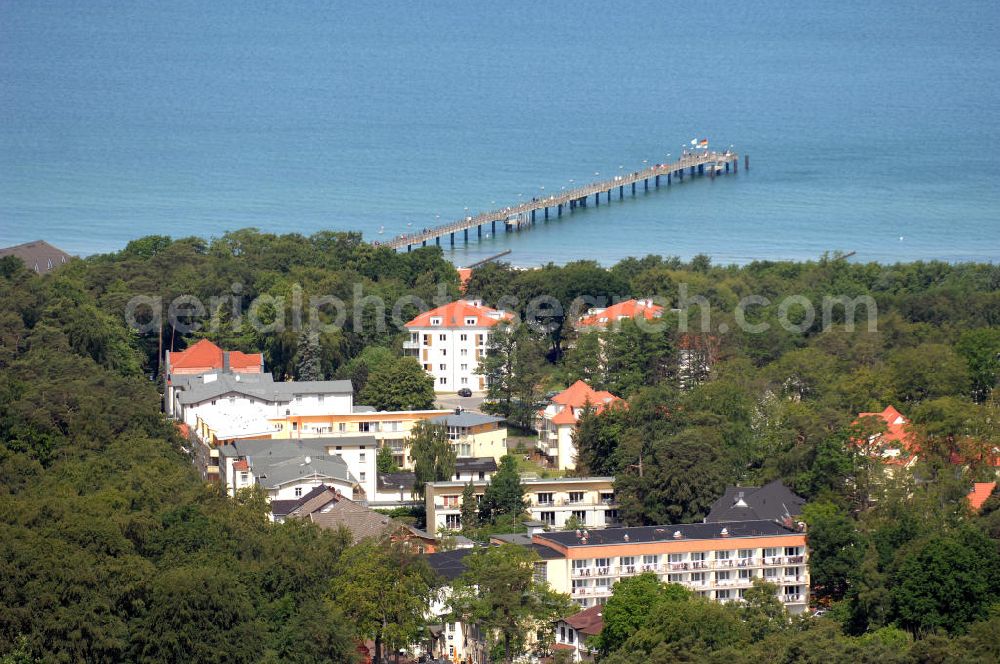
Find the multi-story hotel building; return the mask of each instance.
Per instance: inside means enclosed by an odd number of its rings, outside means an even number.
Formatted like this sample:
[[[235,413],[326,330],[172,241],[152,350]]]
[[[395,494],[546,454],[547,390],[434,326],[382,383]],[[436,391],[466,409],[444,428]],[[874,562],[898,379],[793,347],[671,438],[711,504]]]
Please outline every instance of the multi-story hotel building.
[[[752,521],[636,527],[537,533],[532,536],[533,544],[550,548],[558,557],[543,557],[546,580],[555,590],[569,594],[583,607],[604,603],[611,594],[614,584],[621,579],[647,572],[654,572],[665,582],[682,584],[702,596],[719,601],[740,601],[745,591],[758,578],[779,586],[778,597],[791,613],[802,613],[808,605],[809,574],[805,532],[764,520]]]
[[[486,390],[484,377],[476,374],[481,357],[485,354],[491,331],[500,322],[512,319],[513,314],[484,306],[481,302],[472,300],[459,300],[419,315],[405,325],[410,336],[404,343],[404,354],[417,358],[424,370],[433,377],[436,392],[456,392],[464,388],[474,391]]]
[[[549,527],[562,529],[572,517],[582,527],[598,529],[617,523],[617,504],[614,497],[614,477],[574,477],[570,478],[537,478],[522,479],[531,517]],[[441,528],[456,530],[461,528],[461,497],[467,481],[429,482],[425,487],[425,502],[428,528],[432,533]],[[474,480],[473,485],[478,501],[487,487],[487,481]]]

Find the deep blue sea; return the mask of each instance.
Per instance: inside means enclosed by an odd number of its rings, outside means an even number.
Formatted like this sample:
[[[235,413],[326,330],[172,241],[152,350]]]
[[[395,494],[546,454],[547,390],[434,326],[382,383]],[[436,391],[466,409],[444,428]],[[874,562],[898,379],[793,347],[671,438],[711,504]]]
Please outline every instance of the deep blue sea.
[[[603,2],[381,2],[222,0],[203,1],[5,0],[0,3],[0,246],[41,238],[77,254],[112,251],[143,234],[215,236],[247,225],[274,232],[358,229],[372,240],[463,217],[469,212],[554,192],[569,185],[666,160],[696,136],[751,155],[751,170],[734,177],[697,180],[595,208],[447,252],[459,265],[509,248],[515,265],[590,258],[609,264],[627,255],[708,253],[719,263],[814,258],[829,250],[856,251],[861,262],[924,259],[1000,261],[1000,2],[883,1]]]

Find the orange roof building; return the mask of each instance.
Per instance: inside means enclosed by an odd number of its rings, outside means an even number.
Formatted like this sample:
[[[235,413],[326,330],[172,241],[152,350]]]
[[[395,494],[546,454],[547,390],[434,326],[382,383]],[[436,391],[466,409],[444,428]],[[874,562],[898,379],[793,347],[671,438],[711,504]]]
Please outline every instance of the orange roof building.
[[[979,512],[986,501],[992,494],[996,488],[997,482],[978,482],[974,484],[972,491],[968,494],[967,499],[971,507],[974,511]]]
[[[404,342],[404,354],[417,358],[423,368],[434,380],[436,392],[453,393],[460,390],[481,391],[485,389],[484,377],[476,374],[480,358],[484,355],[494,327],[502,322],[513,320],[513,314],[488,307],[476,300],[458,300],[418,315],[405,325],[410,335],[408,340]]]
[[[263,369],[263,357],[261,353],[248,354],[237,351],[225,351],[215,344],[207,339],[201,339],[186,350],[174,352],[167,351],[165,363],[167,374],[198,374],[221,370],[226,370],[243,373],[261,373]]]
[[[238,351],[225,351],[208,339],[202,339],[183,351],[166,351],[164,362],[164,410],[170,416],[175,416],[175,390],[184,389],[189,378],[178,380],[179,376],[196,376],[218,372],[249,374],[263,374],[263,355],[259,353],[249,354]]]
[[[908,429],[910,421],[893,406],[889,405],[881,412],[867,412],[859,413],[857,423],[866,418],[880,418],[884,424],[885,431],[871,435],[864,441],[854,441],[860,446],[866,447],[870,456],[881,458],[887,465],[908,467],[917,461],[918,451],[912,432]]]
[[[566,470],[576,469],[576,450],[573,436],[581,413],[589,406],[599,413],[616,404],[625,404],[620,398],[607,391],[596,391],[580,379],[567,389],[553,397],[550,403],[538,414],[536,427],[539,433],[538,449],[549,458],[555,468]]]
[[[597,308],[588,310],[587,314],[581,317],[577,323],[577,328],[583,331],[594,328],[606,328],[624,319],[631,319],[642,318],[646,320],[651,320],[661,317],[663,313],[663,307],[655,304],[650,299],[632,299],[604,308]]]

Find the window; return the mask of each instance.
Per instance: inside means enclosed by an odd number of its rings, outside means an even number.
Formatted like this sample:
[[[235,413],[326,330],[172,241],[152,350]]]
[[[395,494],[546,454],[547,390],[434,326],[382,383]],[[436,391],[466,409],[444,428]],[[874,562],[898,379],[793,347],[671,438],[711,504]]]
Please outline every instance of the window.
[[[731,558],[732,552],[730,551],[716,551],[716,560],[727,560]]]
[[[303,491],[302,487],[295,487],[294,492],[295,497],[301,497]]]
[[[463,332],[460,336],[460,341],[467,341],[468,339],[468,335],[464,333]]]
[[[376,422],[359,422],[359,432],[379,432],[379,424],[376,420]]]
[[[692,583],[704,584],[706,577],[706,572],[695,572],[691,574],[690,579]]]
[[[442,363],[443,364],[439,364],[439,370],[444,371],[448,370],[447,369],[447,365]]]
[[[430,322],[432,326],[436,326],[441,325],[442,319],[439,317],[435,317],[431,318]]]
[[[338,431],[341,432],[346,432],[347,428],[347,427],[346,423],[342,422],[341,421],[338,425]]]
[[[726,600],[731,599],[731,591],[727,589],[725,590],[716,590],[716,599],[722,600]]]
[[[682,583],[684,574],[668,574],[668,583]]]
[[[461,384],[463,385],[467,385],[468,383],[468,378],[464,377],[462,378],[461,379]]]
[[[778,569],[774,568],[765,568],[763,571],[763,577],[766,579],[770,579],[777,578],[778,574]]]
[[[240,472],[240,483],[244,484],[248,482],[249,474],[250,473],[243,471],[245,472]]]
[[[749,559],[753,557],[753,549],[740,549],[738,553],[738,557],[742,559]]]
[[[320,404],[324,403],[325,397],[326,396],[322,394],[318,394],[320,395],[317,395],[317,400]]]
[[[293,431],[297,431],[298,429],[298,422],[292,422],[292,429]]]
[[[427,345],[427,346],[431,345],[431,341],[432,337],[428,334],[424,334],[423,337],[423,345]]]
[[[537,503],[540,505],[549,505],[553,504],[553,494],[550,492],[541,492],[537,494]]]
[[[579,503],[583,502],[584,496],[584,492],[569,492],[568,498],[570,503]]]
[[[463,371],[467,371],[468,369],[468,364],[464,363],[460,365],[461,370]]]
[[[798,567],[787,567],[783,569],[786,577],[798,577]]]
[[[361,452],[359,456],[359,462],[361,463],[365,463],[366,459],[366,454],[365,452]]]
[[[452,530],[459,529],[461,526],[460,515],[456,514],[449,514],[445,516],[445,524],[446,528]]]
[[[785,547],[785,551],[784,556],[795,556],[799,555],[799,547]]]
[[[716,574],[716,582],[729,581],[730,579],[730,571],[717,571]]]
[[[297,403],[301,403],[303,398],[302,395],[298,394],[296,395],[294,395],[294,401]]]
[[[612,582],[612,578],[608,577],[594,579],[596,580],[594,584],[595,588],[600,588],[606,590],[611,588]]]
[[[533,574],[534,580],[540,583],[543,583],[547,581],[547,564],[544,562],[536,562],[533,566]]]
[[[440,334],[439,336],[439,340],[442,341],[446,341],[447,337],[446,334]]]
[[[706,557],[706,552],[694,552],[690,554],[692,561],[705,561]]]
[[[443,506],[447,508],[450,507],[458,507],[460,503],[458,495],[442,495],[443,502]]]
[[[547,511],[545,512],[539,512],[538,515],[539,520],[546,525],[553,526],[555,525],[555,513],[551,511]]]
[[[642,558],[642,562],[643,566],[651,569],[658,565],[659,561],[659,555],[644,555]]]
[[[443,348],[441,350],[441,354],[442,356],[446,356],[447,354],[447,349]]]
[[[234,404],[236,400],[236,397],[231,395],[228,399],[230,404]]]
[[[477,322],[477,318],[475,317],[466,317],[465,320],[465,324],[468,326],[476,326]]]
[[[739,572],[739,580],[749,580],[754,577],[753,570],[745,569],[741,569]]]
[[[444,377],[440,377],[439,380],[439,384],[443,385],[447,384],[447,378]]]
[[[466,349],[460,349],[460,355],[464,357],[468,355],[468,350]]]
[[[614,492],[603,492],[600,494],[600,498],[603,503],[608,504],[612,503],[614,500]]]
[[[586,525],[586,511],[580,510],[572,510],[572,516],[582,525]]]
[[[603,569],[606,574],[607,571],[610,567],[610,558],[598,558],[594,561],[597,568]]]
[[[366,472],[360,472],[359,475],[359,481],[361,482],[365,482],[366,480]]]
[[[211,405],[214,406],[216,405],[216,400],[211,400]]]

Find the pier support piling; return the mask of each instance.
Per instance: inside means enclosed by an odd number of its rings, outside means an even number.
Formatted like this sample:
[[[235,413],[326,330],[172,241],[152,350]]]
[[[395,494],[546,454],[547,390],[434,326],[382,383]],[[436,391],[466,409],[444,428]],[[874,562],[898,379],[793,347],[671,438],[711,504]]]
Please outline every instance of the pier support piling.
[[[660,176],[659,174],[655,176],[655,186],[657,189],[660,185]]]
[[[455,242],[455,236],[454,232],[451,232],[450,235],[450,242],[451,246],[454,246]]]
[[[631,193],[634,197],[636,193],[636,184],[637,183],[633,182],[631,184]]]
[[[749,172],[749,154],[745,154],[744,157],[744,169]]]
[[[619,199],[623,201],[624,193],[624,185],[620,185],[619,188]]]
[[[644,181],[644,191],[648,192],[649,186],[649,182],[648,178],[645,178]]]

